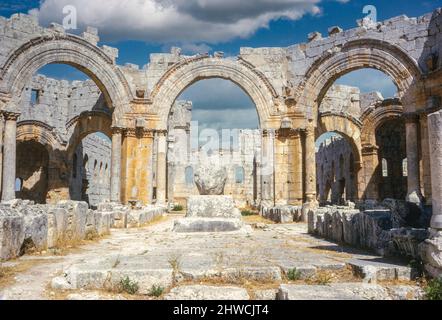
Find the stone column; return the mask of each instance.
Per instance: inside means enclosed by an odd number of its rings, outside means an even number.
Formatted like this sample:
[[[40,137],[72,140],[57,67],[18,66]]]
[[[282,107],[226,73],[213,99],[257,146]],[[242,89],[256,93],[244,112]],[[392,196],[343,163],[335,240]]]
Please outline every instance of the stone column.
[[[420,167],[419,158],[418,135],[418,125],[419,121],[418,117],[412,115],[406,117],[406,142],[408,170],[408,184],[407,201],[416,205],[421,206],[422,202],[422,196],[420,186]]]
[[[379,164],[379,157],[378,153],[379,149],[378,147],[372,144],[362,145],[362,164],[363,168],[361,174],[359,189],[358,191],[359,195],[359,199],[370,200],[379,200],[378,180]]]
[[[3,184],[2,193],[2,201],[9,201],[15,199],[16,165],[16,146],[17,124],[17,120],[21,114],[10,112],[4,112],[5,122],[4,144],[3,153],[3,173],[2,186]]]
[[[113,128],[112,141],[111,176],[111,188],[110,192],[111,202],[119,203],[121,200],[120,194],[121,190],[121,172],[122,166],[121,168],[122,146],[122,128],[115,127]]]
[[[439,111],[428,116],[428,129],[429,133],[430,155],[431,169],[432,191],[433,217],[432,216],[431,226],[433,229],[442,230],[442,111]]]
[[[305,189],[306,187],[305,194],[306,202],[310,204],[310,206],[317,206],[318,204],[316,197],[317,192],[316,189],[316,157],[315,134],[315,128],[312,126],[308,126],[305,132],[305,174],[306,180]]]
[[[261,168],[260,166],[261,182],[261,201],[263,206],[274,206],[274,193],[273,189],[274,177],[274,142],[275,134],[273,130],[264,130],[263,134],[262,143]]]
[[[167,176],[166,178],[167,172],[167,131],[160,131],[156,133],[158,137],[157,168],[157,172],[156,176],[157,180],[157,203],[162,205],[166,204],[166,198]]]
[[[438,111],[428,116],[428,123],[431,169],[432,191],[433,214],[431,222],[430,234],[430,238],[420,245],[420,253],[425,263],[425,270],[433,277],[438,277],[442,276],[442,111]]]
[[[0,113],[0,177],[2,177],[3,167],[3,144],[4,126],[4,118],[2,113]],[[0,178],[0,193],[1,195],[2,187],[2,182]]]

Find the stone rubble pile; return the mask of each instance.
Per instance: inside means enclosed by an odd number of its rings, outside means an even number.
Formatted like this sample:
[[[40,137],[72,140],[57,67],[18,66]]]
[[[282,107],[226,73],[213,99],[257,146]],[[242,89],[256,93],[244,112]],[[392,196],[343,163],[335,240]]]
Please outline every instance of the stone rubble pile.
[[[407,228],[396,223],[394,218],[397,215],[389,209],[369,206],[353,209],[347,207],[331,206],[310,210],[308,214],[308,233],[340,243],[349,245],[358,248],[369,249],[380,255],[385,256],[401,255],[417,259],[421,257],[419,246],[429,235],[426,229]]]
[[[141,227],[156,218],[165,214],[168,208],[150,206],[134,210],[121,205],[107,204],[100,205],[97,211],[90,210],[86,202],[62,201],[55,205],[36,205],[31,201],[15,200],[0,205],[0,262],[16,258],[30,251],[41,252],[49,249],[66,247],[77,243],[83,240],[89,240],[110,234],[111,228],[122,228]]]
[[[303,218],[302,211],[302,206],[298,206],[282,205],[284,206],[268,207],[261,207],[260,213],[264,218],[268,219],[277,223],[286,223],[301,222]]]

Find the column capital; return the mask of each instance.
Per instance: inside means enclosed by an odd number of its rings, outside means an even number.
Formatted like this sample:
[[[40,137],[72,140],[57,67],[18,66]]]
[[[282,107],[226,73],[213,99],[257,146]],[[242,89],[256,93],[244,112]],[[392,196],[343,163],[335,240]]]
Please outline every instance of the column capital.
[[[122,134],[124,132],[125,128],[115,126],[111,128],[112,134]]]
[[[3,118],[8,121],[17,121],[21,114],[19,113],[7,111],[2,111]]]
[[[154,138],[155,134],[155,130],[151,129],[131,128],[127,128],[123,130],[126,137],[146,138]]]
[[[287,129],[282,129],[276,130],[276,137],[285,137],[290,138],[299,137],[301,132],[301,129],[297,128],[298,129],[293,129],[285,128]]]
[[[275,135],[276,131],[275,129],[263,129],[262,132],[262,136],[265,137],[272,135]]]
[[[155,132],[158,137],[167,137],[168,133],[168,131],[166,130],[156,130]]]

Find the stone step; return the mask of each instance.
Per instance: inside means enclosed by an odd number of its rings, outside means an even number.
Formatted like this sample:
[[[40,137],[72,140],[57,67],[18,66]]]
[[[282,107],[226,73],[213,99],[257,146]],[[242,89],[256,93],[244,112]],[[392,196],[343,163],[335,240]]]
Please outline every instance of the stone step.
[[[193,301],[210,300],[221,300],[225,301],[238,300],[249,300],[250,298],[248,293],[246,289],[237,287],[213,286],[194,285],[192,286],[182,286],[174,288],[164,298],[164,300],[189,300]]]
[[[414,269],[410,267],[395,264],[383,263],[377,262],[377,261],[353,259],[347,263],[352,269],[355,275],[361,278],[366,282],[387,281],[393,281],[397,280],[402,281],[411,281],[416,278],[416,273]]]
[[[277,294],[277,300],[415,300],[422,299],[423,293],[419,287],[413,286],[391,286],[385,287],[376,284],[358,283],[337,283],[324,286],[318,285],[281,285]]]

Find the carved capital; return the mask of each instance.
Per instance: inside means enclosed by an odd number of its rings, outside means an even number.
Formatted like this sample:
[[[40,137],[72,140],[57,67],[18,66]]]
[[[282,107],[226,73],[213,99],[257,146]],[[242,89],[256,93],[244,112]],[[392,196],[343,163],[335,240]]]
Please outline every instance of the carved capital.
[[[123,134],[123,133],[125,129],[121,127],[112,127],[111,130],[112,130],[112,134],[114,135]]]
[[[128,128],[123,130],[126,137],[141,138],[154,138],[155,134],[155,130],[149,129],[145,129],[137,128],[139,129],[133,128]]]
[[[280,137],[291,138],[295,138],[300,136],[301,130],[299,129],[290,129],[286,128],[288,129],[282,129],[276,130],[275,135],[277,138]]]
[[[2,114],[3,114],[3,118],[7,121],[17,121],[21,114],[19,113],[11,112],[7,111],[3,111]]]
[[[155,131],[157,136],[160,137],[167,137],[168,133],[168,131],[166,130],[157,130]]]

